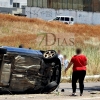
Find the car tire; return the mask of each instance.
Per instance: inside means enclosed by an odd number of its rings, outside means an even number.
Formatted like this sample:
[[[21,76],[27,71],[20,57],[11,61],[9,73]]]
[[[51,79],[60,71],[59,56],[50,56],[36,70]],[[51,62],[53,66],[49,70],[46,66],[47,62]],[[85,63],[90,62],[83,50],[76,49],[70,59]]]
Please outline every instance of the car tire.
[[[0,48],[0,54],[6,54],[7,50],[8,49],[2,48]]]
[[[48,50],[43,53],[43,58],[45,62],[52,62],[58,58],[58,56],[55,50]]]
[[[66,21],[65,24],[68,24]]]
[[[56,82],[54,81],[45,86],[43,90],[42,89],[42,93],[46,93],[47,94],[55,90],[57,87],[58,86]]]

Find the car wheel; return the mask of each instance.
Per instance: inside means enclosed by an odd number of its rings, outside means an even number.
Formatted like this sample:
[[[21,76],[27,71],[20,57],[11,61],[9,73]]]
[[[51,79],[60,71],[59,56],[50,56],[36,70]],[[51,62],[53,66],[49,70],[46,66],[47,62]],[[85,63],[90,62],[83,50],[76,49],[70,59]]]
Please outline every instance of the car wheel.
[[[0,54],[6,54],[7,50],[8,49],[0,48]]]
[[[51,62],[55,60],[58,56],[55,50],[47,50],[49,51],[45,51],[43,54],[43,57],[44,61]]]
[[[50,83],[46,86],[44,88],[42,91],[42,93],[49,93],[55,90],[57,87],[58,86],[56,82],[54,81]]]
[[[65,24],[68,24],[66,21]]]

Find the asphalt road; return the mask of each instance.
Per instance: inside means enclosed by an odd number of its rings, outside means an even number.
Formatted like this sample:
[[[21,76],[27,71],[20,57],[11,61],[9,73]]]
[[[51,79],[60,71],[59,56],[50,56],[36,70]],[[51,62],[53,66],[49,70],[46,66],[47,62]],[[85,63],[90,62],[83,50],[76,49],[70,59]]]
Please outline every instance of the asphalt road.
[[[0,95],[0,100],[100,100],[100,82],[95,82],[97,83],[85,83],[85,86],[84,95],[80,97],[79,94],[79,89],[77,89],[77,96],[70,96],[72,92],[71,85],[71,83],[61,83],[59,87],[58,92],[55,92],[55,91],[50,94],[27,94],[13,95],[5,94],[7,95]],[[61,89],[64,89],[65,91],[66,92],[61,92]],[[77,85],[78,87],[78,84]]]

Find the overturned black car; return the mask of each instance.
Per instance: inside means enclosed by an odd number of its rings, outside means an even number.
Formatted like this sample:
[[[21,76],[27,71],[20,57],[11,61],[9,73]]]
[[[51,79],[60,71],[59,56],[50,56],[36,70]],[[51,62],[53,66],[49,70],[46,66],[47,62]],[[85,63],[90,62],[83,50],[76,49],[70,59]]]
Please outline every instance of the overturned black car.
[[[59,84],[60,83],[61,71],[61,66],[60,61],[58,58],[56,51],[52,50],[43,51],[27,49],[23,48],[19,48],[11,47],[2,46],[1,48],[0,46],[0,91],[7,91],[19,93],[19,92],[23,92],[40,93],[49,93],[55,90]]]

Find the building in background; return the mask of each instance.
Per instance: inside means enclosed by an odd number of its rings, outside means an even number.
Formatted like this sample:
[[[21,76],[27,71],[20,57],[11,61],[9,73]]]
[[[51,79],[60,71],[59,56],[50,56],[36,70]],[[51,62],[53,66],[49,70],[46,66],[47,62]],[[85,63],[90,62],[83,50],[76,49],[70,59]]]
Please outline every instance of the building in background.
[[[22,9],[23,11],[27,5],[27,0],[0,0],[0,13],[9,13],[14,14],[23,13]]]
[[[4,7],[11,8],[15,7],[18,8],[22,8],[23,6],[27,6],[27,0],[0,0],[0,7]]]
[[[45,20],[50,20],[56,17],[57,16],[73,16],[75,20],[76,23],[92,24],[100,24],[100,0],[27,0],[27,6],[25,12],[27,16],[27,17],[34,18],[41,18]]]

